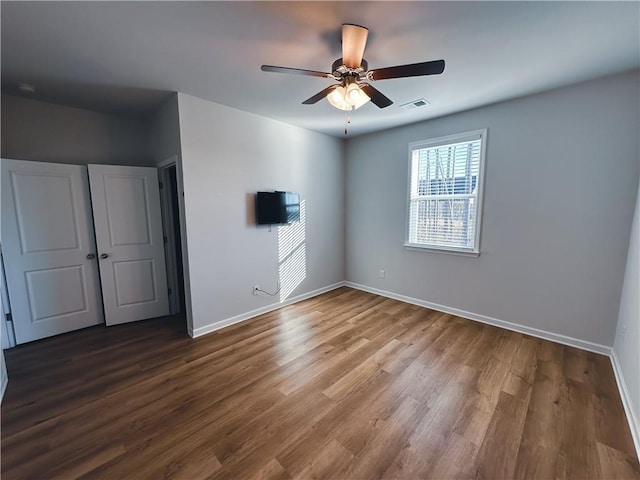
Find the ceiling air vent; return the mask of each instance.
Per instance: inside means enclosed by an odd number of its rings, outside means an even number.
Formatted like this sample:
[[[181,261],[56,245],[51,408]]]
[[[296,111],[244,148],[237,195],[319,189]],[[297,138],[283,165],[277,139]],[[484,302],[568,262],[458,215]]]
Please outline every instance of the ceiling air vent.
[[[423,98],[420,98],[404,104],[400,105],[399,107],[405,110],[415,110],[415,109],[424,107],[429,105],[429,102]]]

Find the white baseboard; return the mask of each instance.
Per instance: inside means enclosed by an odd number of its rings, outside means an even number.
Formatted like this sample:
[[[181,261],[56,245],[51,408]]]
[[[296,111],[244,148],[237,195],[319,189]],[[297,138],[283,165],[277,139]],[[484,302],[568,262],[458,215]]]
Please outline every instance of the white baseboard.
[[[623,405],[626,415],[638,458],[640,458],[640,425],[639,420],[634,412],[633,405],[624,377],[617,355],[613,348],[610,356],[615,377],[618,387]]]
[[[358,284],[351,282],[345,282],[346,286],[393,299],[454,315],[471,320],[491,325],[566,345],[593,352],[606,355],[610,355],[611,351],[611,347],[582,340],[567,336],[546,331],[513,323],[487,316],[466,311],[455,308],[426,301]]]
[[[344,286],[346,282],[337,282],[337,283],[296,296],[282,302],[272,304],[232,317],[225,319],[194,329],[189,328],[188,332],[191,337],[195,338],[215,331],[253,318],[258,316],[278,309],[319,295]]]

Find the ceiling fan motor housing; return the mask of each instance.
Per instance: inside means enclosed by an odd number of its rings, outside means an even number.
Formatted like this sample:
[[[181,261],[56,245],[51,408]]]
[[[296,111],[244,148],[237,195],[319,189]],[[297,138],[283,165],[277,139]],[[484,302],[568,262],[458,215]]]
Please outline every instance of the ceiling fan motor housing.
[[[354,69],[347,67],[344,63],[342,57],[333,62],[331,69],[333,75],[336,79],[340,79],[347,76],[353,76],[357,78],[361,78],[368,70],[368,62],[364,59],[362,59],[360,67]]]

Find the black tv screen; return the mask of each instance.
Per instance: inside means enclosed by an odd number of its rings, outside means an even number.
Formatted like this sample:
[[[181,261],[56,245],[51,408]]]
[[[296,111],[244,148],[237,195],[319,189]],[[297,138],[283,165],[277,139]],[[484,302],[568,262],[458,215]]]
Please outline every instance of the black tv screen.
[[[275,191],[277,192],[257,192],[256,199],[256,216],[257,224],[262,225],[272,225],[285,224],[300,221],[300,203],[298,193]]]

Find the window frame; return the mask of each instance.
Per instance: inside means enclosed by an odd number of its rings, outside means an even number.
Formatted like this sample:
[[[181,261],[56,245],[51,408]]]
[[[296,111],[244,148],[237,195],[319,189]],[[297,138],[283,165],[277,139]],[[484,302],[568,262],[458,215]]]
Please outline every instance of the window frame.
[[[409,250],[426,251],[476,257],[480,255],[480,245],[483,208],[486,148],[488,128],[484,128],[412,142],[408,145],[408,164],[405,221],[405,236],[404,247]],[[480,142],[479,170],[477,184],[477,206],[475,235],[473,248],[468,248],[429,244],[410,243],[411,211],[411,202],[412,158],[414,150],[470,141],[478,139],[479,136]]]

